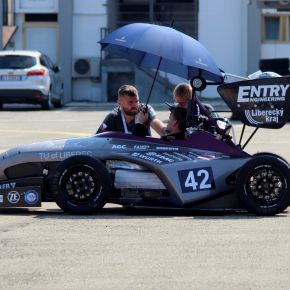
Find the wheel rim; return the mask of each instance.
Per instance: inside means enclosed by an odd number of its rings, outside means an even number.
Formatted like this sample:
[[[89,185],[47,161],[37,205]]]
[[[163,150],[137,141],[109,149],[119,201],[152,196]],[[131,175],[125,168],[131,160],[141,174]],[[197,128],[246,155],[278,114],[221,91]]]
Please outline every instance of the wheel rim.
[[[267,205],[275,203],[282,198],[284,191],[286,187],[286,181],[280,171],[273,167],[269,165],[262,165],[264,166],[259,166],[255,168],[250,173],[248,177],[247,181],[245,185],[245,190],[246,194],[256,201],[262,205]]]
[[[84,204],[90,201],[95,201],[98,197],[102,189],[100,178],[97,174],[93,168],[87,165],[76,165],[65,170],[61,176],[59,183],[62,193],[66,195],[66,196],[71,202]]]

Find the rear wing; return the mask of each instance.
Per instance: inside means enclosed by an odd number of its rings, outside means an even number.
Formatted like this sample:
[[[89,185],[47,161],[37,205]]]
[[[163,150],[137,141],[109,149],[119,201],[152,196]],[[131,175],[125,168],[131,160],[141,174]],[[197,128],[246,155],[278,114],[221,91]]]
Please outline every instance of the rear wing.
[[[222,84],[217,88],[218,92],[229,107],[237,119],[238,119],[246,125],[254,127],[277,129],[283,127],[290,118],[290,76],[285,77],[267,78],[241,81],[227,84]]]

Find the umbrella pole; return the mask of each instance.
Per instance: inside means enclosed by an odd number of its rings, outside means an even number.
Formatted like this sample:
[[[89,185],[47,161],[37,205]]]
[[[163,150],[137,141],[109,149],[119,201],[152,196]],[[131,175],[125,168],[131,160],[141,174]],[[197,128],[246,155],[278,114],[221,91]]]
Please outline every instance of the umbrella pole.
[[[162,58],[161,56],[155,73],[155,74],[151,87],[149,93],[148,98],[147,96],[146,107],[147,107],[152,91],[154,85],[156,80],[159,69],[162,59]]]
[[[196,97],[196,91],[194,87],[192,86],[191,85],[192,89],[192,94],[191,99],[188,104],[187,113],[187,125],[188,127],[192,127],[193,125],[198,123],[198,116],[199,114],[197,106]]]

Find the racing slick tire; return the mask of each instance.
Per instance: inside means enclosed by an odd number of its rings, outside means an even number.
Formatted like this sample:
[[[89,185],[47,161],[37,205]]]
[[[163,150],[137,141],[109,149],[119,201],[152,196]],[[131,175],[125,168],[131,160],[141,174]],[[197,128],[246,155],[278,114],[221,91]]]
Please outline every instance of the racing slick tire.
[[[99,210],[104,206],[112,189],[112,183],[110,175],[104,164],[98,160],[88,156],[73,156],[61,162],[56,169],[51,179],[51,190],[54,196],[54,199],[57,204],[64,212],[72,214],[90,214]]]
[[[271,216],[282,212],[289,206],[290,200],[290,169],[288,164],[282,160],[272,156],[263,155],[254,157],[249,161],[239,170],[236,183],[236,188],[237,194],[247,210],[258,215]]]
[[[275,158],[277,158],[283,161],[288,164],[289,164],[288,161],[279,155],[269,152],[258,152],[254,154],[253,153],[253,157],[262,156],[271,156]]]

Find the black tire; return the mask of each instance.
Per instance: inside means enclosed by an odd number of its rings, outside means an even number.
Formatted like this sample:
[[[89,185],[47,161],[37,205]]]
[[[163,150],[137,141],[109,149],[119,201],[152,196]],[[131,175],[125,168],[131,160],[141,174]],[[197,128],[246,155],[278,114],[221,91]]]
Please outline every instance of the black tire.
[[[269,152],[260,152],[253,154],[253,157],[262,156],[271,156],[273,157],[281,160],[288,164],[289,164],[288,161],[279,155]]]
[[[46,99],[46,100],[41,103],[41,106],[42,110],[50,110],[52,105],[51,100],[51,90],[50,90]]]
[[[3,110],[3,105],[4,104],[0,103],[0,110]]]
[[[56,108],[62,108],[64,103],[64,98],[63,85],[61,91],[60,95],[60,99],[56,101],[53,103],[55,109]]]
[[[112,183],[110,175],[103,163],[91,157],[85,156],[73,156],[61,162],[58,166],[51,179],[51,188],[56,204],[67,213],[74,214],[90,214],[102,208],[105,204],[112,188]]]
[[[49,103],[47,101],[43,101],[45,102],[41,103],[41,109],[44,110],[49,110],[50,108]]]
[[[290,169],[287,163],[275,157],[262,155],[255,157],[249,161],[239,170],[236,183],[236,189],[238,196],[248,211],[258,215],[271,216],[279,213],[285,210],[289,206],[290,200]]]
[[[60,101],[56,101],[53,105],[54,105],[54,108],[58,109],[63,107],[63,103],[61,99]]]

